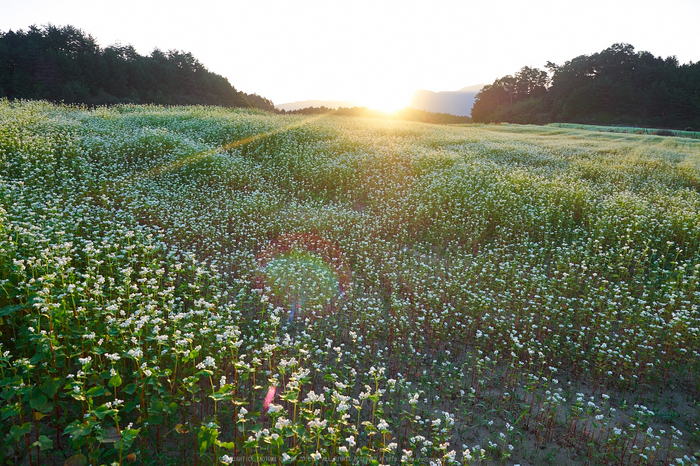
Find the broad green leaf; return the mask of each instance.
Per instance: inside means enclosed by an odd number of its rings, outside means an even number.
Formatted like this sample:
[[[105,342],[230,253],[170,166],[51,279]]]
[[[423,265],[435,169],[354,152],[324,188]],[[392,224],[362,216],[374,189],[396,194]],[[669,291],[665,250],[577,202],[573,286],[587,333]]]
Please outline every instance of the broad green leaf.
[[[117,428],[115,427],[107,427],[101,433],[97,435],[97,440],[103,443],[114,443],[120,440],[121,436]]]
[[[12,426],[10,430],[11,435],[17,442],[22,436],[31,432],[31,423],[27,422],[20,426],[16,425]]]
[[[97,387],[93,387],[86,392],[85,395],[89,397],[94,397],[101,396],[105,394],[105,390],[104,387],[100,386],[95,386]]]
[[[39,397],[32,399],[29,403],[32,408],[42,413],[47,413],[53,410],[53,405],[49,404],[47,399],[44,395],[40,395]]]
[[[134,383],[131,383],[127,385],[122,389],[122,392],[130,395],[134,393],[136,391],[137,387],[138,386]]]
[[[113,445],[115,449],[124,451],[129,449],[138,435],[141,429],[126,429],[122,430],[121,435],[121,439],[117,441]]]
[[[217,429],[210,428],[205,426],[201,426],[197,434],[197,438],[199,446],[200,452],[204,453],[210,446],[212,446],[218,437],[219,433]]]
[[[124,408],[122,410],[123,412],[130,413],[139,403],[135,401],[130,401],[132,402],[127,402],[124,404]]]
[[[67,459],[65,463],[64,462],[64,466],[87,466],[88,462],[87,457],[81,454],[76,454]]]
[[[118,387],[122,384],[122,380],[119,374],[117,372],[109,381],[109,386],[114,387]]]
[[[48,379],[41,385],[41,391],[48,397],[52,398],[57,393],[64,381],[64,379],[60,377]]]
[[[6,306],[1,309],[0,310],[0,317],[3,317],[14,313],[22,309],[23,307],[24,306],[17,304],[19,305],[12,305]]]
[[[93,410],[92,413],[96,415],[95,416],[101,420],[102,420],[107,416],[113,416],[117,414],[119,412],[115,409],[108,408],[106,405],[101,405]]]
[[[64,433],[69,435],[74,441],[89,434],[93,427],[90,423],[81,423],[76,420],[70,424],[64,429]]]
[[[53,444],[52,440],[47,437],[43,435],[41,435],[37,441],[32,444],[33,447],[39,447],[41,451],[45,451],[50,450],[53,448]]]
[[[45,357],[43,353],[39,352],[38,352],[30,359],[30,363],[33,365],[35,365],[40,362],[45,360]]]
[[[18,415],[21,411],[21,405],[20,403],[16,403],[1,409],[2,414],[0,417],[3,420],[8,418],[12,416]]]

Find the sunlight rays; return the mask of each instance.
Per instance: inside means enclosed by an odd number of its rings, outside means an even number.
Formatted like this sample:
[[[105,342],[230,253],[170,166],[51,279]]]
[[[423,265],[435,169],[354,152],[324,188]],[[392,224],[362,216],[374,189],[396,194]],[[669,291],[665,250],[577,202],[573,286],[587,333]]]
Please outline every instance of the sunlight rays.
[[[136,175],[127,181],[116,182],[116,187],[122,187],[126,185],[133,185],[145,179],[153,178],[182,168],[186,166],[203,160],[211,156],[237,148],[259,140],[299,128],[306,125],[313,123],[320,119],[327,118],[326,113],[304,118],[276,129],[244,138],[216,147],[187,156],[180,159],[163,164]],[[112,190],[115,186],[112,186],[108,189]]]

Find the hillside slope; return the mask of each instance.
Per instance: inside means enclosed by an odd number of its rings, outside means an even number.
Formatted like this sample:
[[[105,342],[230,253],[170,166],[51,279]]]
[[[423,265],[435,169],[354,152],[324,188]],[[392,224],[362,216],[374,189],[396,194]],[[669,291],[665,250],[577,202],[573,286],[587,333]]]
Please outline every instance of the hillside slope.
[[[435,92],[423,89],[416,91],[409,104],[409,107],[421,110],[438,113],[445,113],[460,116],[470,116],[472,107],[476,96],[483,85],[476,85],[463,88],[456,91],[449,91]]]

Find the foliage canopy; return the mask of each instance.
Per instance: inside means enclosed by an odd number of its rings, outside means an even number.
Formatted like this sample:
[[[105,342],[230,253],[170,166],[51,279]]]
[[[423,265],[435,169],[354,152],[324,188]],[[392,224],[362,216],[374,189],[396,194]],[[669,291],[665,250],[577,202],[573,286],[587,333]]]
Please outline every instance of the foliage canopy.
[[[493,84],[485,86],[477,96],[472,112],[472,118],[478,122],[506,122],[539,124],[553,122],[568,122],[598,124],[620,124],[677,128],[700,128],[700,63],[679,64],[676,57],[661,58],[644,51],[636,53],[632,45],[618,43],[598,53],[579,56],[561,65],[547,62],[548,72],[528,67],[523,68],[513,76],[509,75],[496,80]]]
[[[58,27],[50,24],[41,28],[32,25],[28,30],[0,32],[0,96],[12,99],[41,99],[59,102],[94,105],[128,103],[140,104],[147,103],[167,105],[217,105],[231,107],[254,107],[274,111],[274,106],[271,101],[255,94],[250,95],[236,90],[224,77],[209,71],[189,52],[171,50],[166,52],[156,49],[148,56],[139,55],[133,46],[117,44],[100,48],[93,37],[72,26]]]

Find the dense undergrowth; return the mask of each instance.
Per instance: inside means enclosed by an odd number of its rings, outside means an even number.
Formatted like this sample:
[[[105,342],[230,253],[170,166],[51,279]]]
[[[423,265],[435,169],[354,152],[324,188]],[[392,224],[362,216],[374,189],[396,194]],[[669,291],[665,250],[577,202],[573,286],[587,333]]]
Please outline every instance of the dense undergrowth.
[[[282,116],[247,110],[129,106],[91,110],[36,102],[0,103],[0,178],[1,460],[6,464],[370,464],[693,464],[700,445],[700,141],[688,139],[527,126],[439,126],[358,118]]]

